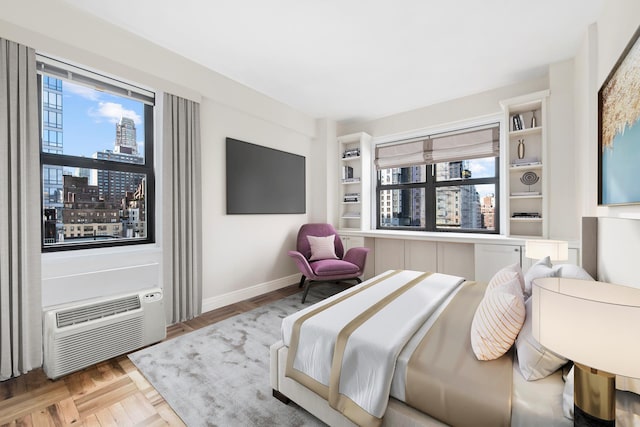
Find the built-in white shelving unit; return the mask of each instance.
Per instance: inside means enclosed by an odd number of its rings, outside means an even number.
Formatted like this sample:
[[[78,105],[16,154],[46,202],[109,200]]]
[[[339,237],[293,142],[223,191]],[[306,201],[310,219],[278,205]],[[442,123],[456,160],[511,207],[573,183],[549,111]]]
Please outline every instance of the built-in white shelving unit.
[[[339,153],[340,158],[339,165],[339,228],[345,230],[369,230],[370,222],[371,154],[371,136],[363,132],[338,137]]]
[[[548,211],[548,190],[549,186],[547,169],[547,114],[548,90],[535,93],[501,101],[505,117],[505,135],[506,147],[505,151],[507,162],[506,191],[507,235],[530,237],[548,237],[547,217]]]

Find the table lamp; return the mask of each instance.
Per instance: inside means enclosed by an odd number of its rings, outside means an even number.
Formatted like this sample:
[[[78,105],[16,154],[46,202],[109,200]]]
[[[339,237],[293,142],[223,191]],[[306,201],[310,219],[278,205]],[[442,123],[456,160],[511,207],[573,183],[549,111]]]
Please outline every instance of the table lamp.
[[[640,333],[637,327],[640,322],[640,289],[602,282],[561,278],[542,278],[533,280],[532,295],[532,317],[533,335],[542,345],[574,362],[574,426],[615,426],[615,374],[636,378],[640,378]]]
[[[546,240],[539,239],[535,240],[525,240],[525,257],[533,259],[541,259],[549,255],[551,261],[563,261],[568,260],[568,242],[557,240]]]

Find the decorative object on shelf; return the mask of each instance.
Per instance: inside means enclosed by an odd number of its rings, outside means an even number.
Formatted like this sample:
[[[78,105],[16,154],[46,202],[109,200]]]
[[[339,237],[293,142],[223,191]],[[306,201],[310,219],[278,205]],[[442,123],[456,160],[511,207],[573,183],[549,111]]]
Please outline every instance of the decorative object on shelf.
[[[637,184],[637,160],[640,153],[640,138],[637,124],[640,119],[640,96],[638,89],[640,82],[640,74],[636,71],[640,60],[640,28],[638,28],[614,67],[598,92],[598,149],[598,174],[599,178],[598,193],[598,204],[603,205],[640,203],[640,188]]]
[[[530,190],[532,185],[536,184],[539,180],[539,176],[534,172],[532,171],[526,171],[519,180],[525,185],[529,185],[529,192]]]
[[[519,139],[518,142],[517,151],[518,159],[523,159],[525,155],[525,148],[524,139]]]
[[[638,361],[637,340],[629,339],[628,325],[640,323],[640,289],[597,281],[553,277],[533,279],[532,308],[533,337],[544,347],[574,362],[574,425],[615,426],[616,397],[615,374],[640,379],[640,365]]]
[[[537,124],[536,118],[535,115],[535,111],[532,111],[531,126],[531,128],[535,128]]]

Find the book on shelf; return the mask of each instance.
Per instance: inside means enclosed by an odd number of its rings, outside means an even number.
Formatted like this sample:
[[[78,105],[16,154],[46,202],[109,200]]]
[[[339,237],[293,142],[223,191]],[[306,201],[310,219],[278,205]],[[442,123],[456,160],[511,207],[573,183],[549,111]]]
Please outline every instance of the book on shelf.
[[[360,157],[360,148],[358,147],[354,148],[350,148],[343,151],[342,156],[344,158]]]
[[[541,192],[539,191],[525,191],[521,192],[513,192],[512,191],[511,196],[537,196],[541,195]]]
[[[513,212],[511,216],[513,218],[541,218],[539,212]]]
[[[512,130],[515,131],[522,130],[525,128],[522,114],[514,114],[512,117]]]
[[[360,212],[346,212],[341,216],[344,218],[359,218],[360,216]]]
[[[360,197],[360,193],[345,193],[343,197],[343,201],[349,203],[355,203],[359,202]]]
[[[541,161],[536,157],[532,157],[528,158],[518,159],[513,159],[511,165],[513,167],[520,167],[527,166],[540,165]]]
[[[349,166],[343,166],[342,169],[342,179],[344,180],[349,179],[353,179],[353,167]]]

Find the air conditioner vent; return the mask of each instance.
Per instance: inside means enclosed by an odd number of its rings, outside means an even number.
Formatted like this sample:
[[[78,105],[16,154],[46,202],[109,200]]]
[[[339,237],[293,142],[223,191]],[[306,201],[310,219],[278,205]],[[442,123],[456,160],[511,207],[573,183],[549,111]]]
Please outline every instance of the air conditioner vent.
[[[165,315],[162,291],[159,287],[127,294],[105,297],[99,300],[85,300],[55,307],[49,307],[43,311],[43,368],[48,377],[54,379],[102,361],[162,340],[166,337]]]
[[[57,327],[62,327],[87,322],[92,320],[99,319],[117,314],[140,309],[141,305],[140,300],[138,295],[133,295],[122,298],[100,302],[95,304],[77,307],[57,312],[56,315]]]

